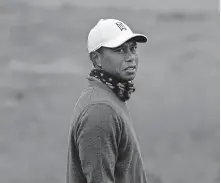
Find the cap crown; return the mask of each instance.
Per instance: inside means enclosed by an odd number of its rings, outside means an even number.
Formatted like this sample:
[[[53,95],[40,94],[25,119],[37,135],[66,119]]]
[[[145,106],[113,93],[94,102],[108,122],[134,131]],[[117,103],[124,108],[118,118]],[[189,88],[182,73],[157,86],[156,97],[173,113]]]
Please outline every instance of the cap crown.
[[[110,41],[115,39],[121,36],[125,36],[125,34],[132,35],[133,33],[129,27],[127,25],[120,21],[115,19],[101,19],[91,30],[89,33],[88,38],[88,49],[89,53],[95,51]]]

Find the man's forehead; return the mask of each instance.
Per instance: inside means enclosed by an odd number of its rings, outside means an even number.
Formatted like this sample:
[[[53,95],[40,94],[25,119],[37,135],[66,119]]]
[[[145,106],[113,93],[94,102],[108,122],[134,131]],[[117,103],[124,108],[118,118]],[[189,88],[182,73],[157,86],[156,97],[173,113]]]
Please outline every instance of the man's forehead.
[[[119,46],[113,48],[103,47],[101,48],[104,48],[106,50],[115,50],[122,47],[132,46],[136,46],[137,44],[138,43],[134,40],[129,40],[125,42]]]
[[[137,44],[135,40],[129,40],[127,41],[121,45],[119,46],[132,45],[136,45]]]

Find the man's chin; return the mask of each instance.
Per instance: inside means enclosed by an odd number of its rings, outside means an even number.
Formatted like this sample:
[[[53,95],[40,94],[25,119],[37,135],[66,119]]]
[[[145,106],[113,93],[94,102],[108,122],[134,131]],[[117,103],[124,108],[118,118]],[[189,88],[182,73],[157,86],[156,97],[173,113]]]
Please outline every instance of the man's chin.
[[[121,78],[126,81],[131,81],[135,79],[136,75],[137,74],[132,74],[130,75],[126,75]]]

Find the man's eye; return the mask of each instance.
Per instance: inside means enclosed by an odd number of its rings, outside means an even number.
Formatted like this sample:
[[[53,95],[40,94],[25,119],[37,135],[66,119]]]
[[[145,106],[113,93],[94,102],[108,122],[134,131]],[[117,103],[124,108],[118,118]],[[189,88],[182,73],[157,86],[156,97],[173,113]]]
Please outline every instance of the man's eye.
[[[137,46],[131,46],[130,49],[132,52],[135,52],[137,48]]]
[[[124,53],[124,49],[123,48],[119,48],[113,51],[120,53]]]

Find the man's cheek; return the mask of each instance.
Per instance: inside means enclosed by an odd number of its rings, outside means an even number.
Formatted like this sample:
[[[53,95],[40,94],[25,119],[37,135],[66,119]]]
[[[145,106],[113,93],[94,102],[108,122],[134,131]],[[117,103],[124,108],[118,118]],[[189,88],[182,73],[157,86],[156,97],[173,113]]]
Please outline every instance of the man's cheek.
[[[135,55],[135,61],[137,65],[139,61],[139,60],[137,55]]]

